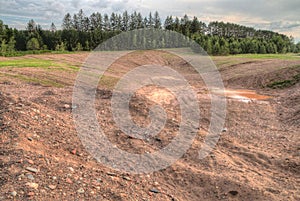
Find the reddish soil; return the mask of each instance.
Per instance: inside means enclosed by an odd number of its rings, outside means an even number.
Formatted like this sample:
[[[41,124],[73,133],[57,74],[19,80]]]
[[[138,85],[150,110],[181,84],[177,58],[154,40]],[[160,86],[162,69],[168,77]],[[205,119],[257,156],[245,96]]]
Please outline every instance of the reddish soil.
[[[300,96],[299,83],[285,89],[270,89],[265,86],[275,80],[288,79],[299,71],[300,60],[252,60],[239,64],[219,66],[227,90],[227,113],[224,131],[217,145],[209,156],[200,161],[198,154],[207,132],[210,121],[210,101],[206,87],[192,68],[179,58],[169,56],[162,52],[154,51],[142,52],[138,51],[118,60],[106,74],[108,77],[119,78],[130,69],[143,64],[151,63],[170,66],[186,77],[198,94],[201,119],[199,131],[190,149],[176,163],[165,169],[149,174],[130,174],[117,171],[106,167],[92,158],[82,145],[77,135],[72,117],[71,105],[74,82],[77,74],[73,71],[53,71],[37,68],[0,68],[0,72],[33,77],[39,79],[50,79],[64,86],[60,88],[36,83],[9,76],[0,76],[0,168],[0,200],[196,200],[300,200],[300,135]],[[113,120],[110,108],[111,86],[100,85],[97,90],[95,106],[99,123],[110,141],[123,150],[134,153],[152,152],[166,146],[177,133],[180,120],[180,113],[178,103],[174,96],[167,90],[152,86],[144,87],[137,92],[130,102],[130,111],[133,119],[137,124],[145,125],[149,124],[148,112],[152,105],[159,104],[166,109],[168,119],[165,128],[156,136],[145,141],[127,136],[118,129]],[[83,63],[88,54],[39,55],[33,55],[15,58],[0,58],[0,60],[26,58],[39,58],[79,65]],[[234,94],[251,99],[248,103],[233,98]]]

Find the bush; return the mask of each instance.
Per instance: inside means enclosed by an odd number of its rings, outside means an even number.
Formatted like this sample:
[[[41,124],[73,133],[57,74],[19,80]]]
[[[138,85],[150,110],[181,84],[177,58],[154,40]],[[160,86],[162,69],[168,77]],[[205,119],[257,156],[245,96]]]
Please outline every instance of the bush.
[[[27,42],[26,46],[27,50],[39,50],[40,48],[40,46],[38,40],[36,38],[32,38]]]

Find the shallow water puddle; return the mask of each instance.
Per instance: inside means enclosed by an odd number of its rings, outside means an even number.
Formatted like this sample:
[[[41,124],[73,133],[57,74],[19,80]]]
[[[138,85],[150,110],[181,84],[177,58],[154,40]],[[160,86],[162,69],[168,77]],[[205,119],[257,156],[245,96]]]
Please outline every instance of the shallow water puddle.
[[[272,97],[268,96],[257,94],[257,92],[253,90],[243,90],[245,89],[238,90],[230,89],[226,89],[223,91],[220,89],[215,89],[214,88],[213,93],[219,95],[224,95],[228,98],[234,99],[239,101],[249,103],[247,102],[256,101],[261,101],[266,100]]]

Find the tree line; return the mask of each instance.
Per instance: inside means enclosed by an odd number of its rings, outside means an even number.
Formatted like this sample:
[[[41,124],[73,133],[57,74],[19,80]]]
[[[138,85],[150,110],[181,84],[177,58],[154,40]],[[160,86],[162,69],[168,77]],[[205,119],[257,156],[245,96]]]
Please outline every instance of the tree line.
[[[72,51],[87,51],[95,49],[99,44],[120,33],[143,28],[149,28],[174,31],[194,40],[209,54],[216,55],[220,55],[254,53],[262,54],[271,53],[277,53],[300,52],[300,42],[295,44],[292,37],[266,30],[257,30],[253,28],[231,23],[217,22],[211,22],[207,24],[198,20],[196,16],[191,19],[186,15],[181,18],[171,16],[167,16],[163,23],[158,12],[150,13],[144,18],[140,12],[134,12],[130,14],[126,11],[121,14],[113,13],[109,14],[102,14],[98,12],[93,13],[89,16],[85,15],[82,9],[77,13],[73,14],[67,13],[62,20],[62,29],[58,30],[53,22],[49,28],[45,30],[38,24],[34,20],[30,20],[24,30],[13,29],[6,25],[0,20],[0,53],[3,55],[12,53],[15,51],[35,51],[39,50]],[[167,47],[171,44],[164,44],[165,37],[160,40],[146,41],[144,36],[140,35],[131,38],[133,44],[138,44],[145,48]],[[173,37],[174,44],[178,43],[179,38]]]

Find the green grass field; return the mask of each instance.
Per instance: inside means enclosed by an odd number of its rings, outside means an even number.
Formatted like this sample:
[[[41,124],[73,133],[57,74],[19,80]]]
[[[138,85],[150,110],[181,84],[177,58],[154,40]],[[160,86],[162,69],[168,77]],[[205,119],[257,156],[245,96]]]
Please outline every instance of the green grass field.
[[[231,55],[227,56],[230,57],[237,58],[241,58],[258,59],[276,59],[293,60],[300,60],[300,54],[294,54],[290,53],[288,54],[247,54]]]
[[[52,74],[58,75],[63,74],[72,74],[76,73],[79,69],[79,67],[69,63],[62,61],[60,62],[47,59],[33,58],[29,58],[19,57],[19,58],[0,61],[0,80],[6,82],[4,81],[17,80],[23,82],[37,84],[44,86],[61,87],[65,87],[65,81],[62,79],[56,79]]]
[[[76,72],[80,68],[73,65],[70,65],[66,63],[62,63],[44,59],[37,59],[25,58],[27,59],[22,59],[10,60],[0,61],[0,69],[1,67],[16,68],[29,68],[27,67],[36,68],[40,68],[54,70],[75,70]]]

